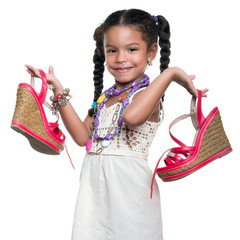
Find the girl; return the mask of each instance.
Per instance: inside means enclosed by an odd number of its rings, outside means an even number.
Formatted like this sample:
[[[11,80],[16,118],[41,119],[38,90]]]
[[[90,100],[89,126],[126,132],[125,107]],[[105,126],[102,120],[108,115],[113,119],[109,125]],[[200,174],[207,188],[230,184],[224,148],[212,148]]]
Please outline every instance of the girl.
[[[79,118],[70,103],[63,107],[59,107],[60,114],[67,129],[77,144],[81,146],[87,145],[87,152],[82,166],[79,191],[76,205],[72,236],[72,240],[104,240],[108,239],[121,240],[144,240],[149,239],[162,240],[162,226],[159,191],[155,180],[154,185],[154,192],[153,199],[150,199],[150,188],[152,176],[152,172],[147,162],[148,150],[159,125],[159,117],[161,110],[161,100],[169,84],[174,81],[186,88],[193,95],[197,96],[197,91],[192,82],[195,76],[186,74],[183,70],[177,67],[168,68],[170,51],[170,31],[168,21],[162,16],[154,17],[144,11],[136,9],[113,12],[95,31],[94,36],[96,47],[93,59],[94,63],[94,84],[95,88],[93,105],[84,121]],[[158,40],[161,51],[160,66],[161,74],[150,84],[145,72],[147,65],[151,65],[158,51]],[[53,67],[50,66],[47,76],[48,82],[53,86],[54,95],[63,94],[63,87],[54,74]],[[108,89],[102,94],[103,84],[104,62],[115,81],[114,86]],[[41,77],[39,71],[32,66],[26,65],[28,73],[36,77]],[[207,90],[203,90],[205,96]]]

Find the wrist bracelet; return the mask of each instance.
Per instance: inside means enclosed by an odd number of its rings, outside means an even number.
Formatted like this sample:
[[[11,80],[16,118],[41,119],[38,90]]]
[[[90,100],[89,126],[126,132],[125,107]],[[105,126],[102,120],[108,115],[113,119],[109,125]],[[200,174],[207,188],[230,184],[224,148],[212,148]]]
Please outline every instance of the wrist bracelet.
[[[64,89],[62,94],[58,94],[55,96],[51,96],[50,99],[52,102],[52,113],[55,114],[58,112],[59,112],[59,108],[62,106],[66,106],[69,101],[71,97],[70,93],[69,95],[70,90],[71,89],[67,88],[65,89]]]

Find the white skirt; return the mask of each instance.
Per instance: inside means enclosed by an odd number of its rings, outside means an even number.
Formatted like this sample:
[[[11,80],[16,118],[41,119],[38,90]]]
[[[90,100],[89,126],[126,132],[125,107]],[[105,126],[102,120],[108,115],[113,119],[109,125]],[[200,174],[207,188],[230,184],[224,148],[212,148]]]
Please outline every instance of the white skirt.
[[[94,155],[86,154],[81,170],[79,191],[76,204],[72,236],[72,240],[145,240],[149,239],[154,240],[162,240],[162,225],[160,201],[158,186],[155,179],[154,186],[153,198],[150,199],[151,180],[153,174],[147,161],[143,159],[135,157],[106,155]]]

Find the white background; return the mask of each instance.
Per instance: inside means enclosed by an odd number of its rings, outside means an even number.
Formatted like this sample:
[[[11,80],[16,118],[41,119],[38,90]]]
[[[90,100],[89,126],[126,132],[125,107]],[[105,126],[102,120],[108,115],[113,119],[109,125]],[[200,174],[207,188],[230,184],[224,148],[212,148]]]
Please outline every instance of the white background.
[[[240,20],[238,2],[233,0],[210,0],[192,1],[188,0],[148,1],[115,1],[105,0],[101,1],[59,0],[14,0],[0,3],[1,41],[0,45],[1,75],[1,120],[0,203],[0,239],[7,240],[19,239],[30,240],[65,240],[70,238],[80,171],[85,150],[76,145],[66,131],[68,149],[76,168],[72,169],[65,151],[59,156],[47,156],[34,151],[23,136],[9,128],[15,105],[17,85],[22,82],[29,82],[30,78],[25,69],[24,64],[30,64],[47,72],[50,63],[54,66],[56,76],[60,79],[65,87],[69,87],[73,96],[71,101],[81,118],[84,118],[92,102],[93,94],[92,72],[93,68],[92,60],[94,48],[93,31],[111,12],[121,9],[138,8],[145,10],[154,15],[161,14],[167,18],[171,27],[171,66],[178,66],[184,69],[187,73],[196,75],[195,86],[200,89],[209,88],[208,98],[203,101],[203,111],[205,115],[215,106],[219,107],[225,129],[234,151],[225,157],[215,161],[197,172],[179,181],[165,183],[158,179],[161,196],[165,240],[214,240],[240,240],[239,228],[240,203],[239,184],[239,142],[237,138],[239,134],[239,61],[240,47],[239,24]],[[176,145],[171,139],[168,133],[168,126],[173,119],[189,111],[191,96],[184,89],[173,82],[167,91],[165,100],[166,117],[159,129],[149,155],[149,163],[153,171],[158,159],[165,150]],[[185,143],[191,144],[194,134],[191,121],[178,124],[173,130],[174,134]],[[152,80],[158,73],[158,58],[147,72]],[[105,88],[113,84],[113,79],[106,73],[105,80]],[[65,130],[61,121],[61,130]]]

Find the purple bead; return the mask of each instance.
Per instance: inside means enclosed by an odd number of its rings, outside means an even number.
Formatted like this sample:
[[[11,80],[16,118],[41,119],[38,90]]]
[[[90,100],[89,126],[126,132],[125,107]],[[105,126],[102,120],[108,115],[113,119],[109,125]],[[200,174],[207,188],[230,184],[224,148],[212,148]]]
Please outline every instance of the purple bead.
[[[123,107],[126,107],[129,103],[129,98],[125,98],[122,102]]]
[[[97,116],[100,116],[100,111],[98,110],[97,112]]]
[[[123,91],[120,89],[115,89],[113,92],[114,95],[118,95]]]
[[[95,120],[95,127],[98,127],[99,123],[99,121],[98,116]]]
[[[136,92],[139,88],[139,86],[134,86],[133,88],[133,92]]]
[[[149,82],[151,81],[147,80],[145,81],[146,85],[149,85],[151,83]]]
[[[97,140],[99,136],[96,134],[95,133],[94,138]]]
[[[118,134],[120,130],[118,127],[114,132],[116,134]]]
[[[122,124],[122,117],[119,117],[118,122],[118,126],[121,126]]]
[[[104,92],[106,93],[105,94],[109,96],[110,95],[112,95],[112,91],[108,90]]]
[[[144,77],[146,80],[150,80],[149,79],[148,75],[144,75]]]
[[[114,134],[109,133],[103,138],[106,140],[111,140],[113,138]]]
[[[123,112],[124,108],[121,108],[120,112],[120,116]]]
[[[105,103],[106,102],[101,102],[99,105],[99,109],[102,109]]]
[[[134,81],[131,85],[131,87],[137,86],[139,82],[138,81]]]
[[[128,97],[131,97],[133,94],[133,92],[129,92]]]
[[[111,93],[114,88],[115,90],[115,83],[113,86],[107,89],[104,93],[108,92],[109,90]]]

